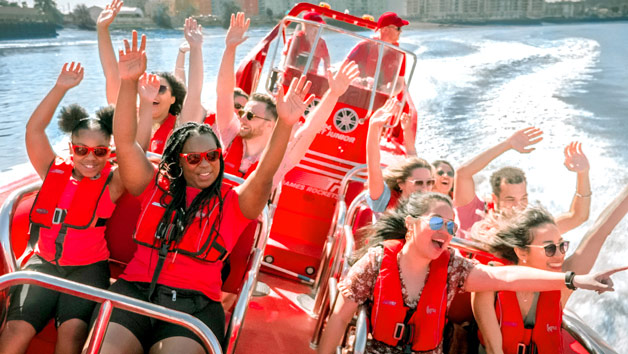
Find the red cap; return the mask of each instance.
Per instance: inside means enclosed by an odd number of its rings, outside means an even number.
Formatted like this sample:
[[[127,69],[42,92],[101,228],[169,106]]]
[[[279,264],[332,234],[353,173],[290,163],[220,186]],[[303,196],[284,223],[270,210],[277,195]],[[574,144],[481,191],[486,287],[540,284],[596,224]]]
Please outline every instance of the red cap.
[[[382,28],[387,26],[392,25],[399,27],[401,27],[409,24],[409,22],[400,18],[396,13],[392,12],[386,12],[381,15],[378,20],[377,24],[377,28]]]
[[[303,15],[303,19],[307,20],[321,23],[325,23],[325,22],[321,16],[321,15],[315,12],[308,12]]]

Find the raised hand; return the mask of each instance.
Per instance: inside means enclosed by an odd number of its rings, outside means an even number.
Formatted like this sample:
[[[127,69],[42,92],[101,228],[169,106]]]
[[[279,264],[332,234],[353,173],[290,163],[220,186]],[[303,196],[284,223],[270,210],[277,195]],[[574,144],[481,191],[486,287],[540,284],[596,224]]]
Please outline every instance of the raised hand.
[[[628,269],[628,267],[622,267],[596,273],[592,273],[584,275],[576,275],[574,278],[573,283],[576,288],[582,289],[593,290],[602,293],[608,291],[614,291],[614,285],[612,280],[610,276],[618,272],[623,271]]]
[[[160,82],[158,76],[153,74],[149,74],[145,73],[140,78],[138,84],[138,92],[142,100],[153,102],[159,92],[160,86]]]
[[[189,44],[188,44],[187,40],[183,42],[182,42],[179,47],[179,51],[183,53],[185,53],[189,52],[190,48]]]
[[[226,47],[236,47],[249,38],[245,35],[249,27],[250,19],[246,18],[243,12],[239,12],[231,15],[230,24],[225,40]]]
[[[581,172],[588,171],[590,167],[589,162],[586,156],[582,150],[582,143],[575,141],[567,145],[564,150],[565,160],[564,164],[568,170],[576,173]]]
[[[202,26],[197,24],[197,21],[191,17],[185,20],[184,29],[184,35],[190,48],[194,47],[198,47],[202,46],[203,40]]]
[[[306,80],[306,76],[301,76],[299,80],[295,78],[292,81],[289,87],[288,92],[284,94],[284,90],[282,85],[280,85],[277,95],[276,101],[277,117],[285,123],[291,125],[295,124],[301,117],[310,103],[314,100],[314,95],[308,95],[312,83]]]
[[[68,63],[64,64],[56,82],[56,86],[64,89],[68,90],[78,85],[82,81],[84,74],[84,69],[80,63],[71,62],[68,68]]]
[[[119,61],[118,65],[120,78],[122,80],[133,80],[137,81],[141,75],[146,71],[146,61],[147,61],[145,52],[146,40],[146,36],[142,35],[140,46],[138,49],[137,36],[135,29],[132,33],[132,43],[130,46],[127,39],[124,40],[125,50],[119,50]]]
[[[539,129],[535,127],[529,127],[518,131],[514,134],[508,139],[509,146],[513,149],[521,153],[529,153],[536,149],[527,147],[541,141],[543,132]]]
[[[359,76],[359,70],[358,65],[353,61],[348,62],[344,62],[338,71],[334,75],[330,69],[327,70],[327,75],[328,81],[332,95],[341,96],[346,91],[353,80]]]
[[[97,22],[97,27],[103,29],[108,28],[115,18],[123,5],[123,1],[119,0],[113,0],[110,4],[106,5],[105,9],[101,11],[98,17]]]
[[[405,131],[411,131],[412,127],[412,122],[411,115],[410,115],[407,113],[403,113],[401,117],[401,126],[404,132]]]
[[[390,118],[398,113],[400,108],[397,99],[393,97],[387,100],[385,104],[373,113],[370,118],[369,123],[370,126],[380,128],[388,122]]]

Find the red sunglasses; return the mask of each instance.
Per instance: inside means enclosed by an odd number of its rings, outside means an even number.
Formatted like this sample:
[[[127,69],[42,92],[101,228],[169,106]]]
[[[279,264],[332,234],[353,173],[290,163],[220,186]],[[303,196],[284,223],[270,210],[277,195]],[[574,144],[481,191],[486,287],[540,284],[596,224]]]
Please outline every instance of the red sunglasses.
[[[70,142],[70,147],[73,152],[76,156],[85,156],[89,154],[91,152],[94,156],[99,157],[104,157],[111,151],[110,147],[90,147],[82,145],[75,145],[71,143]]]
[[[214,162],[218,160],[221,154],[221,149],[217,147],[217,149],[199,153],[180,153],[180,157],[185,158],[188,164],[193,165],[199,164],[203,158],[210,162]]]

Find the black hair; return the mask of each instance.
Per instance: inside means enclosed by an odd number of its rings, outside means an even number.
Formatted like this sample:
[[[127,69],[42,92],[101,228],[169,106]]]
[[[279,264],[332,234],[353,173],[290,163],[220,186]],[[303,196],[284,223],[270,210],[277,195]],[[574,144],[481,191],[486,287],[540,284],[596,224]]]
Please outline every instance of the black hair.
[[[501,184],[503,179],[507,184],[518,184],[526,182],[525,173],[520,168],[514,167],[503,167],[491,175],[490,180],[493,192],[498,198],[501,192]]]
[[[175,102],[171,105],[169,109],[169,113],[175,116],[179,115],[181,111],[184,99],[185,99],[187,92],[185,84],[172,73],[170,72],[156,72],[155,75],[165,79],[168,83],[171,89],[171,93],[174,98],[175,96]]]
[[[106,138],[110,138],[112,134],[112,126],[114,110],[114,106],[109,106],[103,107],[96,112],[95,117],[90,118],[85,108],[84,108],[77,104],[72,104],[64,107],[60,110],[58,122],[59,128],[62,132],[69,133],[76,135],[78,131],[83,129],[100,131],[108,137]]]
[[[435,202],[444,202],[453,208],[453,203],[448,196],[434,192],[428,192],[426,193],[413,193],[406,199],[400,201],[396,208],[388,210],[372,225],[368,225],[361,229],[367,236],[365,245],[355,253],[352,262],[359,260],[367,252],[369,248],[380,245],[383,241],[397,239],[405,239],[408,230],[405,221],[406,216],[418,217],[427,214]]]
[[[522,211],[512,210],[508,210],[501,213],[494,213],[490,214],[481,221],[474,224],[471,231],[471,238],[487,246],[490,252],[495,254],[515,264],[519,261],[515,248],[525,248],[533,242],[534,238],[533,230],[540,226],[547,224],[555,224],[554,218],[547,210],[540,206],[534,206]]]

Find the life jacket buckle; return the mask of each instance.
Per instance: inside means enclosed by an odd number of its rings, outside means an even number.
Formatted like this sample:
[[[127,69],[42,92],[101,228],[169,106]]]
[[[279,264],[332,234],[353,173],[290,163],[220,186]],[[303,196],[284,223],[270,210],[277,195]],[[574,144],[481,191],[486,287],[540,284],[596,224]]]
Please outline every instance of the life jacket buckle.
[[[52,221],[52,224],[61,224],[64,220],[67,214],[67,210],[58,208],[55,208]]]
[[[526,345],[522,343],[518,343],[517,350],[517,354],[526,354],[527,352],[527,347]]]
[[[394,332],[393,335],[393,339],[397,340],[401,340],[403,337],[405,328],[405,324],[403,323],[397,323],[395,326]]]

